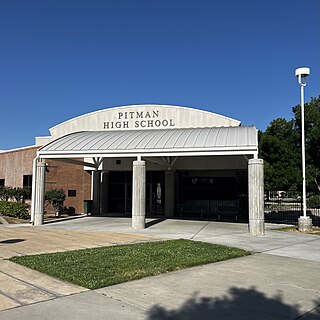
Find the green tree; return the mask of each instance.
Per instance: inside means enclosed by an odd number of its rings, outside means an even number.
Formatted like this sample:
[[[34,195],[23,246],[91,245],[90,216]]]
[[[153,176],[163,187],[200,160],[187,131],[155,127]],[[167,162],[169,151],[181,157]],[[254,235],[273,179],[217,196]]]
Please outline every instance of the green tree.
[[[16,202],[23,203],[25,200],[30,194],[30,190],[23,188],[17,187],[13,187],[15,188],[11,188],[11,198],[15,199]]]
[[[310,102],[305,104],[305,135],[306,139],[305,143],[306,151],[306,172],[307,190],[314,192],[320,192],[320,96],[317,98],[311,98]],[[294,118],[294,124],[295,130],[301,138],[301,106],[299,105],[293,108]],[[301,150],[301,139],[300,137],[298,148]]]
[[[292,109],[294,117],[290,121],[280,118],[272,121],[265,132],[259,132],[259,149],[260,157],[265,160],[265,186],[266,190],[286,190],[290,189],[295,190],[302,190],[301,155],[301,108],[299,104]],[[306,170],[307,192],[320,193],[320,97],[317,98],[311,98],[310,102],[305,104],[305,125],[306,147]]]
[[[52,205],[55,210],[55,211],[58,215],[60,211],[63,206],[64,200],[65,202],[66,197],[65,193],[63,189],[53,189],[48,191],[47,191],[45,195],[45,199]]]
[[[7,187],[3,186],[0,186],[0,202],[1,200],[3,201],[7,201],[9,198],[7,190]]]
[[[14,194],[15,196],[14,190],[15,189],[9,186],[3,186],[5,187],[0,187],[0,199],[5,201],[9,201],[9,199],[14,199]]]
[[[300,170],[298,166],[299,157],[297,151],[297,134],[294,128],[294,120],[288,121],[282,118],[278,118],[270,123],[265,132],[259,132],[259,151],[260,157],[264,159],[265,163],[265,186],[266,190],[290,190],[288,189],[296,190],[299,184]]]

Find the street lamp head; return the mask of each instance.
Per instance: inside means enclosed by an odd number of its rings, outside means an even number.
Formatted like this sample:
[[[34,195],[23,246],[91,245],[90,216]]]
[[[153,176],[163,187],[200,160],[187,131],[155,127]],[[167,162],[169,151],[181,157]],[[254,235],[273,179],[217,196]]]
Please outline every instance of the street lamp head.
[[[302,67],[295,70],[295,75],[298,79],[299,84],[305,86],[306,82],[306,77],[310,75],[310,68],[306,67]]]
[[[301,76],[302,78],[306,77],[310,75],[310,68],[306,67],[302,67],[295,70],[295,76],[297,77]]]

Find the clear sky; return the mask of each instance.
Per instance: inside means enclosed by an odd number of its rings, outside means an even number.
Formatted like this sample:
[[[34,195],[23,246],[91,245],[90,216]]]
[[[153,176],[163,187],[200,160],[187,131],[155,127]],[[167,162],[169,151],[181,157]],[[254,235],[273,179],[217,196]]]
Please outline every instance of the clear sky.
[[[34,137],[48,135],[50,127],[79,115],[101,109],[128,104],[153,103],[179,105],[207,110],[240,120],[243,125],[256,125],[258,129],[264,130],[272,120],[280,117],[292,119],[292,107],[300,103],[300,90],[293,73],[297,67],[306,66],[312,68],[306,89],[306,100],[320,95],[320,0],[122,0],[0,0],[0,103],[1,113],[0,136],[0,149],[10,149],[34,144]]]

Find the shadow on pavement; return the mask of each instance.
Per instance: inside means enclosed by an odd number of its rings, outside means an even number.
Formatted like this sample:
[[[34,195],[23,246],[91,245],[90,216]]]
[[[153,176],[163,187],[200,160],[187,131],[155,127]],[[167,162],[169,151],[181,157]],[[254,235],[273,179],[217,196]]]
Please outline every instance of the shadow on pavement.
[[[21,242],[26,241],[25,239],[6,239],[8,240],[4,240],[0,241],[0,244],[13,244]]]
[[[147,228],[162,222],[166,220],[167,219],[161,218],[157,218],[159,219],[155,219],[146,223],[145,226]]]
[[[152,307],[148,314],[147,320],[195,320],[218,320],[222,319],[226,320],[235,319],[239,320],[243,319],[250,320],[279,320],[292,319],[320,320],[320,311],[319,307],[320,301],[314,301],[314,307],[313,312],[302,315],[298,305],[289,305],[284,303],[283,298],[280,291],[276,296],[270,298],[258,291],[253,287],[249,289],[236,288],[234,287],[229,290],[229,294],[221,297],[221,298],[199,297],[198,293],[195,293],[192,298],[188,299],[179,309],[173,310],[168,310],[162,306],[156,305]]]

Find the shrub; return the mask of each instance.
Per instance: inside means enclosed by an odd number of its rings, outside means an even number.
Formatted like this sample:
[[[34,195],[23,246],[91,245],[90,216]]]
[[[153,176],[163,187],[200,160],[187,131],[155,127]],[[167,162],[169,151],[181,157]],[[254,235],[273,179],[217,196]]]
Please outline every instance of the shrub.
[[[30,206],[24,203],[10,202],[4,201],[0,201],[0,214],[12,217],[23,219],[29,219],[30,217],[29,212],[29,208]]]
[[[13,189],[12,187],[12,194],[11,198],[15,199],[16,202],[24,202],[24,200],[29,198],[31,190],[23,188],[18,187],[14,187]]]
[[[307,204],[309,208],[320,208],[320,195],[314,195],[310,196],[307,200]]]
[[[12,197],[13,191],[11,190],[14,190],[10,187],[5,186],[1,186],[0,189],[0,200],[7,201]]]
[[[24,202],[24,200],[29,198],[30,196],[30,190],[28,189],[18,187],[2,186],[0,188],[0,200],[7,201],[9,201],[9,199],[14,200],[17,202]]]

